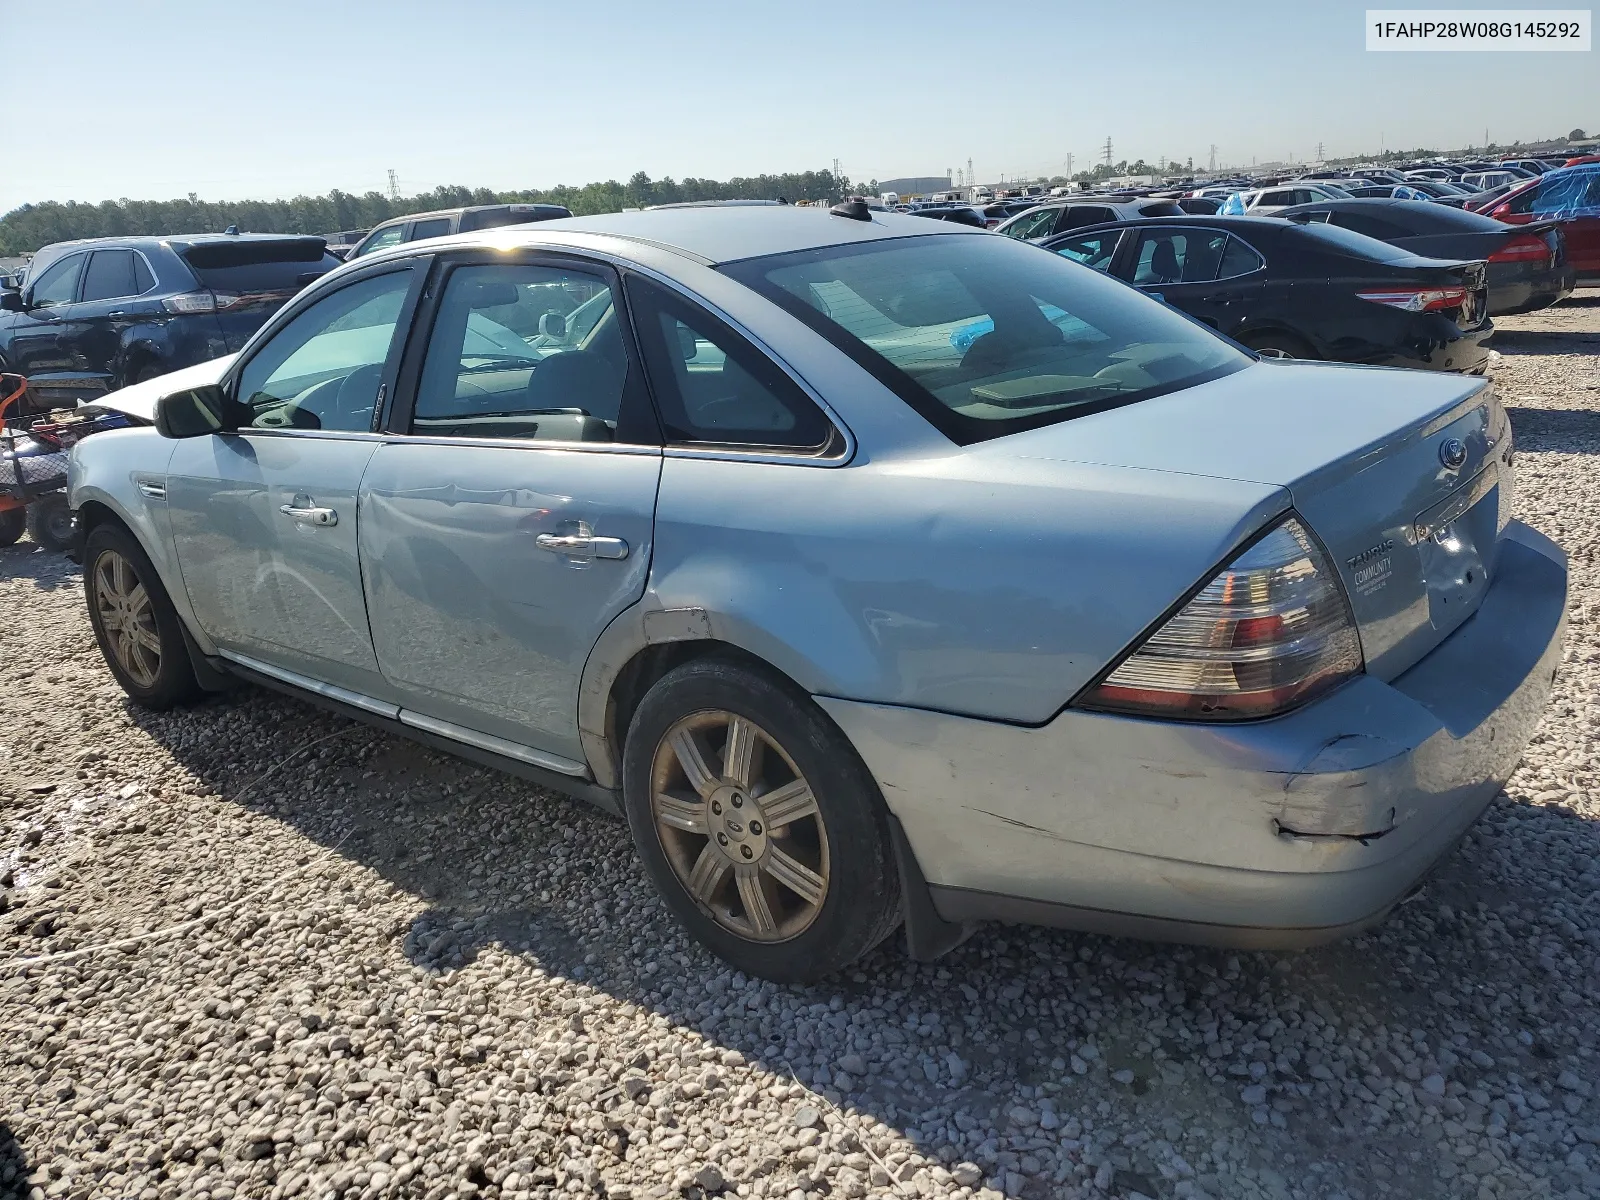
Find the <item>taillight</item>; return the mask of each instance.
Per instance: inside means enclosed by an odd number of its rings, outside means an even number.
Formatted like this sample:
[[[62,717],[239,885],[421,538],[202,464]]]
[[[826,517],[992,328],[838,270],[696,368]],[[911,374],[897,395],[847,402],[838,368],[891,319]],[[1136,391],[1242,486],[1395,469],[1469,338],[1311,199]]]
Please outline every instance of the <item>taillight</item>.
[[[162,300],[162,305],[168,312],[176,314],[214,313],[217,308],[217,296],[210,290],[201,290],[167,297]]]
[[[1488,214],[1491,218],[1504,220],[1508,218],[1511,214],[1510,204],[1501,204]]]
[[[1488,257],[1488,262],[1523,262],[1547,260],[1553,257],[1553,250],[1542,238],[1525,234],[1514,238]]]
[[[1238,556],[1176,613],[1141,642],[1099,683],[1076,701],[1080,707],[1145,716],[1214,720],[1259,718],[1283,713],[1364,670],[1364,660],[1345,592],[1325,555],[1298,518],[1291,516]]]
[[[235,292],[216,290],[212,290],[215,298],[215,310],[221,312],[243,304],[254,298],[250,296]]]
[[[1428,289],[1407,288],[1369,291],[1357,293],[1358,297],[1364,300],[1412,312],[1442,311],[1463,306],[1468,292],[1463,288],[1450,288]]]

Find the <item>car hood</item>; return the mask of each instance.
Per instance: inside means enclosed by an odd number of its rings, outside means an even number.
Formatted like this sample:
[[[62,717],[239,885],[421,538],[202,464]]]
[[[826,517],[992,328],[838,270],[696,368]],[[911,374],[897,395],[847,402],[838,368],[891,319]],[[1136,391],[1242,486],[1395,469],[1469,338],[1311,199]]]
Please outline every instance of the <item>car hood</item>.
[[[1179,473],[1282,487],[1329,552],[1345,583],[1361,633],[1369,670],[1387,679],[1412,664],[1475,610],[1492,568],[1498,534],[1509,514],[1511,433],[1504,410],[1483,379],[1399,369],[1263,360],[1229,376],[1202,385],[972,447],[977,454],[1123,467],[1143,472]],[[1446,550],[1433,536],[1455,531]]]
[[[163,396],[187,389],[218,383],[238,355],[230,354],[182,369],[114,391],[93,401],[96,407],[111,409],[153,423],[156,402]]]

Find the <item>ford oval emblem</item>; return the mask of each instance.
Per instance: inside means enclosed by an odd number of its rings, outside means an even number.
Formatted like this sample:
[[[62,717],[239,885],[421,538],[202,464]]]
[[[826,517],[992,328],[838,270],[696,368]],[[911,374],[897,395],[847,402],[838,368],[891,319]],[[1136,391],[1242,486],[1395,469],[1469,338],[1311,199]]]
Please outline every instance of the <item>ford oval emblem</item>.
[[[1461,440],[1454,438],[1448,438],[1440,445],[1439,454],[1440,460],[1446,468],[1453,470],[1459,469],[1466,462],[1468,454],[1466,446]]]

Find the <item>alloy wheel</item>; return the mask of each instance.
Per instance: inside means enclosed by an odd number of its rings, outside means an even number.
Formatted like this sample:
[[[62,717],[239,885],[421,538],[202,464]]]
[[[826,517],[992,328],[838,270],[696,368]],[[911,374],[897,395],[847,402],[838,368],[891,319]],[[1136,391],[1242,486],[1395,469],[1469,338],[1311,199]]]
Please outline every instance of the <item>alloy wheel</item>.
[[[651,811],[665,856],[686,891],[719,925],[742,938],[765,942],[779,942],[798,936],[818,917],[828,893],[830,879],[828,834],[810,784],[775,737],[749,718],[723,710],[695,712],[671,725],[656,747],[651,770]]]
[[[147,688],[154,686],[161,669],[161,643],[151,599],[130,562],[117,551],[107,550],[96,559],[94,569],[94,594],[97,614],[117,664],[137,686]]]

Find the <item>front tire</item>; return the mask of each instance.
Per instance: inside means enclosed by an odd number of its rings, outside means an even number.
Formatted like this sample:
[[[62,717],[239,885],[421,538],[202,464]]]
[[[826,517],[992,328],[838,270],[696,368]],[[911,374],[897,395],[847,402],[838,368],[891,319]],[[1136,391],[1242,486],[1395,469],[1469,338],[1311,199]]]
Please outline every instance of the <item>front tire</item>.
[[[635,711],[624,745],[623,796],[633,838],[650,876],[671,910],[699,941],[742,972],[779,982],[811,982],[832,974],[869,952],[900,924],[900,884],[880,794],[852,746],[810,699],[779,678],[722,657],[695,660],[668,673],[649,690]]]
[[[14,545],[23,535],[27,526],[27,513],[25,508],[19,506],[0,510],[0,548]]]
[[[27,509],[27,526],[29,535],[34,542],[47,549],[63,553],[70,547],[72,538],[72,516],[65,493],[57,492],[48,494],[29,505]]]
[[[95,527],[87,539],[84,560],[84,583],[91,624],[105,661],[122,688],[137,705],[156,712],[198,699],[202,693],[193,673],[179,617],[147,555],[131,535],[118,526],[106,524]]]

